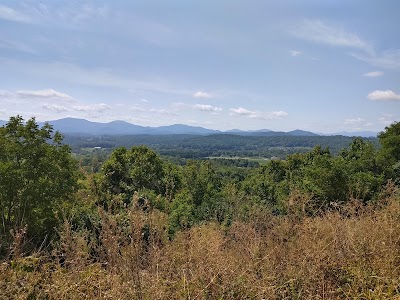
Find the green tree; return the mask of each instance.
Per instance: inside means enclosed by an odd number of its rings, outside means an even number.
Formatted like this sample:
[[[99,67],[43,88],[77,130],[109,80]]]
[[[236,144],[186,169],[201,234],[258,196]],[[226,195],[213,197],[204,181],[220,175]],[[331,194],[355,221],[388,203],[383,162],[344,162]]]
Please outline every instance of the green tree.
[[[400,122],[394,122],[394,123],[386,127],[385,130],[378,135],[379,140],[382,146],[380,150],[380,157],[383,161],[383,163],[386,167],[385,171],[387,179],[393,179],[396,183],[400,184]]]
[[[164,194],[168,201],[172,201],[172,200],[177,192],[181,189],[182,183],[182,177],[181,170],[180,166],[175,165],[169,162],[165,162],[167,163],[164,163],[164,176],[162,181],[163,183]]]
[[[189,161],[183,171],[183,186],[188,192],[190,194],[195,211],[196,221],[212,220],[223,221],[227,207],[226,206],[226,202],[221,196],[221,188],[222,186],[220,177],[216,171],[215,166],[209,161]]]
[[[195,209],[193,205],[193,201],[192,197],[188,191],[184,190],[176,195],[170,206],[170,211],[168,219],[169,219],[169,233],[171,237],[178,231],[189,228],[194,224],[195,220]]]
[[[371,200],[375,194],[379,191],[384,179],[383,174],[383,166],[381,162],[378,158],[377,151],[371,142],[365,141],[361,138],[357,136],[352,142],[348,148],[344,148],[340,153],[340,155],[345,161],[345,167],[347,171],[349,179],[348,185],[350,194],[355,198],[367,201]]]
[[[389,159],[393,163],[400,161],[400,122],[395,122],[389,126],[385,127],[385,131],[381,132],[378,136],[380,142],[382,146],[381,151],[385,158]]]
[[[71,199],[77,188],[78,170],[77,163],[70,154],[70,148],[62,143],[62,135],[57,132],[53,134],[52,126],[47,123],[40,128],[33,117],[25,123],[21,116],[10,117],[9,122],[0,129],[0,197],[1,233],[6,237],[10,229],[17,229],[27,226],[27,231],[31,238],[39,240],[43,238],[45,234],[51,233],[56,223],[56,215],[60,204]]]
[[[377,159],[377,152],[372,143],[368,141],[364,141],[361,137],[355,137],[349,147],[342,149],[339,155],[344,158],[352,173],[359,172],[364,172],[369,171],[375,173],[382,173],[382,167],[379,163]]]
[[[288,175],[289,185],[291,189],[296,189],[312,195],[317,206],[327,206],[332,201],[344,201],[347,199],[348,189],[348,180],[345,160],[341,157],[333,157],[328,149],[324,149],[317,145],[311,152],[304,154],[297,154],[293,155],[288,158]]]
[[[104,164],[102,168],[102,181],[103,189],[115,195],[120,194],[124,194],[127,200],[131,197],[135,191],[139,191],[141,189],[148,189],[156,192],[157,193],[162,193],[163,189],[163,182],[162,182],[164,175],[163,163],[157,153],[145,146],[136,146],[128,150],[123,147],[118,148],[114,150],[109,159]]]

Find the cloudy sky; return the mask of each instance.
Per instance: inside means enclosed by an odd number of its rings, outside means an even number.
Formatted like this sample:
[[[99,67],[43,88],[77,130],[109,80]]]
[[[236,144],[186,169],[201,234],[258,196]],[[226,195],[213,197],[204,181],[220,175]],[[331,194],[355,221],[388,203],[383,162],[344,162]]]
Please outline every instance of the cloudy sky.
[[[284,130],[303,129],[317,132],[356,131],[360,130],[379,131],[392,122],[400,120],[400,0],[355,1],[339,0],[276,1],[256,0],[216,0],[76,1],[8,1],[0,0],[0,120],[19,114],[26,118],[33,116],[40,121],[74,117],[103,122],[122,120],[141,125],[156,126],[179,123],[216,129],[261,129]]]

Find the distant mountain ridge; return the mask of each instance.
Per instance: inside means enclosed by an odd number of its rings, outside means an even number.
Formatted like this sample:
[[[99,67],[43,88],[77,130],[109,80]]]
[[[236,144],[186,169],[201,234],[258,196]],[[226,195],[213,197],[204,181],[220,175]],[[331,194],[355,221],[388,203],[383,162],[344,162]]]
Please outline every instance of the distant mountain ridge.
[[[52,125],[54,129],[66,134],[91,135],[173,135],[180,134],[197,135],[226,134],[249,136],[308,136],[331,135],[356,136],[367,137],[376,137],[378,133],[369,131],[359,132],[341,132],[330,134],[319,134],[307,131],[297,129],[289,132],[277,131],[273,131],[268,129],[250,130],[246,131],[246,130],[235,129],[224,131],[214,130],[201,127],[178,124],[156,127],[141,126],[118,120],[107,123],[93,122],[85,119],[71,118],[64,118],[59,120],[47,121]],[[6,125],[7,121],[0,120],[0,126]],[[39,125],[43,125],[45,122],[38,122]]]
[[[341,131],[343,132],[338,132],[330,134],[327,135],[339,135],[351,137],[355,136],[366,137],[377,137],[378,133],[379,132],[365,131],[353,132]]]

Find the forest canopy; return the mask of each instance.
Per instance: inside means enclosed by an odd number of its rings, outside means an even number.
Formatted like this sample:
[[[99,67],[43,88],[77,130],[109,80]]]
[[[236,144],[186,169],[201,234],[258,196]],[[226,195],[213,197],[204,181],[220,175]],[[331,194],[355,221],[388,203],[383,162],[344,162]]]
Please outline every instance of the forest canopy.
[[[282,257],[269,245],[275,245],[284,251],[304,246],[296,244],[303,238],[317,239],[314,234],[333,228],[330,219],[340,224],[347,224],[347,230],[375,220],[385,233],[388,242],[397,228],[394,224],[398,212],[400,175],[400,123],[394,123],[379,134],[380,148],[369,140],[354,137],[350,144],[333,154],[328,147],[315,146],[311,151],[290,154],[283,160],[276,159],[254,164],[216,159],[187,160],[182,164],[175,164],[147,146],[117,147],[102,163],[94,159],[98,153],[93,152],[92,168],[83,167],[59,133],[54,131],[49,124],[39,127],[34,118],[25,122],[22,117],[16,116],[0,129],[0,195],[1,231],[0,256],[8,263],[3,272],[18,272],[12,276],[25,276],[31,272],[43,272],[44,265],[29,256],[38,253],[50,261],[54,269],[61,269],[65,272],[80,272],[81,268],[99,268],[108,274],[120,275],[122,281],[133,280],[132,291],[134,297],[140,298],[147,293],[154,296],[151,289],[145,290],[141,282],[159,266],[160,252],[183,269],[182,261],[175,254],[187,250],[186,245],[202,231],[213,244],[226,243],[224,247],[215,250],[221,258],[234,256],[235,250],[245,251],[240,254],[249,263],[270,268],[260,257],[274,253],[276,277],[271,284],[280,284],[283,289],[274,291],[292,296],[299,291],[279,280],[298,280],[299,288],[315,287],[312,296],[320,291],[319,281],[329,285],[333,295],[345,296],[344,292],[349,287],[332,274],[337,267],[343,272],[351,263],[354,269],[363,270],[365,260],[358,260],[353,252],[372,247],[369,243],[357,246],[346,244],[347,261],[334,256],[334,261],[317,262],[319,280],[312,279],[305,266],[300,266],[301,274],[292,276],[289,269],[276,269]],[[235,295],[224,294],[223,289],[206,290],[209,295],[228,298],[245,297],[249,291],[228,281],[233,276],[238,280],[254,280],[259,284],[267,283],[268,274],[244,275],[246,279],[236,278],[234,270],[229,276],[221,271],[220,284],[235,291]],[[391,276],[381,273],[390,266],[370,265],[371,271],[386,277],[387,282],[398,282],[398,271],[392,270]],[[55,280],[51,274],[44,281],[35,283],[29,292],[36,296],[48,293],[47,280]],[[247,244],[258,245],[257,251],[249,253],[241,246],[245,239]],[[327,243],[308,255],[321,253],[333,245],[325,236]],[[371,236],[371,243],[378,243],[374,251],[390,244],[379,244],[378,234]],[[294,265],[302,261],[300,256],[287,257]],[[197,282],[195,278],[206,273],[188,278],[194,290]],[[394,295],[399,292],[390,286],[385,295]],[[177,297],[167,289],[163,291],[165,297]],[[399,250],[396,243],[391,245],[391,254]],[[15,293],[12,284],[3,290]],[[339,226],[333,240],[338,243]],[[156,284],[161,289],[166,288],[160,280]],[[381,282],[373,282],[377,288],[383,288]],[[361,256],[373,260],[368,255],[357,252]],[[306,226],[316,226],[317,231]],[[343,290],[334,289],[338,284]],[[358,286],[362,290],[370,286]],[[362,237],[369,232],[361,231]],[[206,254],[208,260],[214,256]],[[174,284],[182,281],[179,277]],[[356,275],[341,274],[348,277]]]

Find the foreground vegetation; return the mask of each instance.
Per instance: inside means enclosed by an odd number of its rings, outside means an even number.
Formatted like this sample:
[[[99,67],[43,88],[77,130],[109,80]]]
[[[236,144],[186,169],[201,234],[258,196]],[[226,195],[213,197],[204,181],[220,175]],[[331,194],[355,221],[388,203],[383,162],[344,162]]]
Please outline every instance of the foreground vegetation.
[[[357,138],[335,156],[327,148],[315,147],[311,152],[289,155],[285,161],[273,160],[261,166],[238,163],[231,164],[223,160],[188,161],[183,167],[163,160],[155,151],[143,146],[116,149],[96,173],[87,168],[79,169],[67,146],[61,144],[61,135],[53,134],[50,126],[39,128],[33,118],[25,124],[19,116],[0,129],[0,206],[2,217],[0,239],[0,299],[226,299],[393,299],[400,296],[400,165],[400,123],[391,124],[379,137],[382,147],[378,150],[370,142]]]

